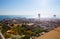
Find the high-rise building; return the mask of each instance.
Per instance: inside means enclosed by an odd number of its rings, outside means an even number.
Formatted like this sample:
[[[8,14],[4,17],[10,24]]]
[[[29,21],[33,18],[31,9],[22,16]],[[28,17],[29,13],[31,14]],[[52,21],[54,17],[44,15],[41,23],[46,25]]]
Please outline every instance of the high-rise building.
[[[53,15],[54,19],[56,16],[57,15]]]
[[[56,19],[56,15],[53,15],[54,19]]]
[[[38,14],[38,18],[40,21],[40,14]]]

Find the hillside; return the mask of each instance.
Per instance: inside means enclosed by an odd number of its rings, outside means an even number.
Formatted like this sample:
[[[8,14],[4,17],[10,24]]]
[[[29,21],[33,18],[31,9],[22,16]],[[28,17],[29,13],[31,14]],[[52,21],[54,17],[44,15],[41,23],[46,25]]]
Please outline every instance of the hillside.
[[[47,33],[46,34],[39,37],[36,39],[60,39],[60,27],[59,27],[57,28],[56,28],[53,30]]]

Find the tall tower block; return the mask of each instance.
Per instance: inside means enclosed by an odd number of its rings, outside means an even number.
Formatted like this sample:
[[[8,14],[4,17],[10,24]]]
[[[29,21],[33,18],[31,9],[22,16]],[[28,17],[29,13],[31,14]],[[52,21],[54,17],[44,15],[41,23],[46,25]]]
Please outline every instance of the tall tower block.
[[[56,19],[56,15],[55,14],[53,15],[54,19]]]
[[[38,14],[38,18],[40,21],[40,14]]]

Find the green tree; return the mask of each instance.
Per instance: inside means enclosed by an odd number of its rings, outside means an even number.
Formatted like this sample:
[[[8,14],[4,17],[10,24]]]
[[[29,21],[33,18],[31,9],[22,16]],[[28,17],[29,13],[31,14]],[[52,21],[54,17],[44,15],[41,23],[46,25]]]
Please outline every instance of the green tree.
[[[8,32],[6,31],[11,29],[11,28],[5,24],[3,24],[2,27],[2,31],[1,31],[3,35],[5,32]]]
[[[43,33],[43,29],[40,27],[35,27],[33,30],[33,31],[35,34],[33,35],[39,36],[42,31]]]

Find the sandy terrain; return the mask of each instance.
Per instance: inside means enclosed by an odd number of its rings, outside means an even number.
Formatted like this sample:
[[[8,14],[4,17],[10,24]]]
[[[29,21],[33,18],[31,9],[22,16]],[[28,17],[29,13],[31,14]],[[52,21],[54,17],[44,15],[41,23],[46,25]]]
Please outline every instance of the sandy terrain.
[[[53,30],[47,33],[46,34],[39,37],[36,39],[60,39],[60,27],[59,27],[57,28],[56,28]]]

